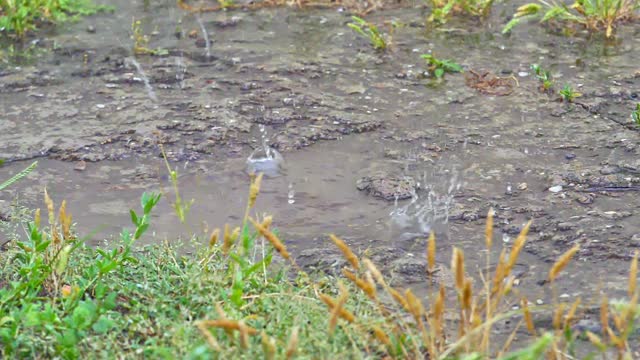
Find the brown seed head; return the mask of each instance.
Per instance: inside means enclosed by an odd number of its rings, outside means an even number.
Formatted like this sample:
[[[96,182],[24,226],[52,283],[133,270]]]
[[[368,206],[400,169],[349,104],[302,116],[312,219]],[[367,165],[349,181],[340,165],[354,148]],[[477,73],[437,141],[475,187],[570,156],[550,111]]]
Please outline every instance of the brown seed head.
[[[375,325],[373,327],[373,331],[375,336],[378,341],[387,346],[391,346],[392,344],[390,339],[387,335],[379,326]]]
[[[366,280],[359,278],[346,268],[342,270],[343,275],[351,281],[367,295],[370,299],[375,300],[376,298],[376,291],[375,284],[371,281]]]
[[[462,302],[463,308],[467,311],[471,309],[472,301],[472,284],[471,279],[467,278],[464,280],[464,284],[462,292]]]
[[[335,306],[331,311],[331,314],[329,324],[329,334],[332,335],[337,325],[338,319],[345,303],[346,303],[349,294],[347,288],[340,281],[338,284],[340,290],[340,294],[337,302]]]
[[[523,248],[525,244],[527,235],[532,222],[533,221],[529,221],[523,228],[514,242],[511,252],[509,256],[509,260],[505,269],[505,276],[508,276],[515,265],[520,253]]]
[[[264,228],[261,224],[259,224],[250,217],[249,220],[262,236],[269,241],[279,254],[285,259],[290,260],[291,257],[284,244],[280,241],[278,237],[269,230]]]
[[[485,241],[487,249],[490,249],[492,246],[493,230],[494,216],[494,212],[493,208],[490,208],[487,215],[487,218],[485,230]]]
[[[577,244],[564,253],[554,264],[551,269],[549,273],[549,277],[548,278],[550,282],[553,282],[570,261],[571,259],[580,248],[578,244]]]
[[[46,188],[44,190],[44,198],[45,204],[47,208],[49,224],[51,226],[53,226],[55,222],[54,205],[54,204],[51,198],[50,198]]]
[[[265,357],[266,360],[272,360],[276,357],[275,356],[277,350],[275,344],[275,340],[267,335],[264,331],[261,334],[262,339],[262,343],[263,353]]]
[[[333,234],[329,234],[330,238],[334,243],[340,250],[345,258],[351,265],[355,270],[358,270],[360,266],[357,256],[353,253],[349,246],[342,240]]]
[[[454,246],[453,251],[452,261],[451,265],[452,271],[455,275],[455,285],[458,290],[462,290],[464,286],[465,273],[464,264],[464,256],[462,251],[458,248]]]
[[[431,231],[428,241],[427,246],[427,262],[428,266],[427,270],[430,274],[434,272],[435,266],[436,244],[435,232]]]
[[[211,247],[215,246],[218,240],[220,230],[221,229],[217,228],[211,233],[209,241],[209,247]]]
[[[41,209],[39,208],[37,208],[34,215],[34,221],[36,228],[40,229],[41,219]]]
[[[522,298],[521,303],[523,309],[523,313],[525,322],[527,329],[532,335],[536,336],[536,331],[528,305],[528,301],[526,298]]]
[[[325,294],[319,293],[318,295],[321,300],[328,306],[330,310],[332,310],[337,306],[337,302],[333,299]],[[343,308],[341,308],[339,312],[339,316],[343,319],[349,322],[354,322],[355,320],[355,315]]]
[[[289,359],[293,357],[297,351],[298,343],[298,328],[296,325],[293,329],[288,342],[285,355],[286,355],[286,359]]]
[[[248,208],[253,208],[254,205],[258,195],[260,191],[261,181],[262,181],[263,173],[259,173],[254,179],[253,177],[250,187],[249,200],[248,204]]]
[[[628,294],[630,298],[632,298],[637,295],[636,292],[637,287],[638,261],[639,251],[636,250],[630,266],[630,271],[628,289]]]

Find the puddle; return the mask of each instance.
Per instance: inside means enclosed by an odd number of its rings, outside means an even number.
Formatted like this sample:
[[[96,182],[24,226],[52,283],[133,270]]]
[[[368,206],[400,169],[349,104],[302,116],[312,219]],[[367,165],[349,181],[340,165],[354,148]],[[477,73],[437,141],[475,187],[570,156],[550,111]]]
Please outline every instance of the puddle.
[[[255,211],[270,213],[292,249],[311,265],[334,253],[325,234],[337,233],[360,251],[370,250],[379,261],[404,269],[422,262],[427,231],[438,233],[438,262],[447,266],[453,245],[464,249],[472,271],[484,267],[484,218],[490,207],[496,210],[496,243],[510,244],[528,218],[534,221],[521,266],[526,287],[520,289],[532,299],[550,299],[539,284],[553,259],[578,242],[581,251],[558,285],[558,291],[572,297],[594,295],[599,289],[621,294],[626,287],[626,271],[633,251],[640,246],[638,133],[629,117],[640,92],[637,60],[640,56],[640,40],[629,27],[619,28],[621,43],[609,45],[597,40],[558,37],[533,24],[518,27],[510,37],[499,36],[502,20],[497,10],[486,26],[467,31],[454,28],[472,28],[452,21],[450,31],[426,33],[421,26],[405,26],[395,31],[393,51],[378,55],[345,26],[349,15],[336,11],[273,9],[253,12],[235,11],[194,15],[183,13],[170,1],[146,9],[131,2],[117,1],[115,14],[98,15],[64,27],[43,39],[42,46],[55,43],[57,49],[21,66],[3,64],[0,74],[0,157],[8,161],[0,170],[0,179],[7,178],[37,158],[39,168],[25,180],[0,195],[2,210],[19,193],[22,204],[38,207],[45,185],[56,201],[66,199],[81,234],[94,233],[90,241],[95,244],[129,225],[128,209],[138,207],[141,192],[162,190],[165,196],[151,220],[153,233],[143,241],[171,241],[240,220],[246,201],[250,170],[267,172]],[[427,52],[459,61],[466,69],[489,70],[503,77],[514,75],[519,84],[509,96],[487,96],[467,87],[463,75],[447,74],[442,84],[428,84],[419,55]],[[536,62],[553,71],[558,89],[569,82],[584,95],[568,106],[541,92],[528,67]],[[163,143],[172,166],[178,167],[181,194],[184,200],[195,199],[186,226],[178,222],[169,202],[173,195],[157,143]],[[166,49],[166,56],[133,56],[129,28],[132,13],[140,20],[153,48]],[[421,23],[423,19],[413,8],[373,13],[371,21],[397,19],[407,24]],[[389,202],[355,186],[365,176],[391,190]],[[397,281],[421,289],[410,271],[397,271]],[[84,31],[90,23],[97,33]]]

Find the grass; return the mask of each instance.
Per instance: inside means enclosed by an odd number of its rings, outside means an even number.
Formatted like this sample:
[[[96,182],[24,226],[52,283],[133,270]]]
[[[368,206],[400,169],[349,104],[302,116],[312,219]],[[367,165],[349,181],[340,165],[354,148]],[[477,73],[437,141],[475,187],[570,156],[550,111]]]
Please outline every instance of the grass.
[[[582,96],[582,94],[574,90],[570,85],[566,84],[559,92],[559,94],[564,102],[571,103],[575,100],[575,98]]]
[[[631,116],[632,120],[637,124],[635,125],[640,125],[640,103],[636,104],[635,110],[632,111]]]
[[[346,25],[363,37],[369,40],[372,47],[376,50],[385,50],[388,45],[387,36],[383,35],[379,30],[377,26],[361,18],[356,16],[352,16],[352,22]]]
[[[457,63],[452,60],[446,59],[437,59],[434,55],[430,54],[424,54],[420,56],[427,63],[428,69],[430,73],[434,77],[439,80],[443,78],[446,73],[455,73],[462,72],[462,67]]]
[[[97,6],[90,0],[0,0],[0,32],[17,36],[22,37],[27,33],[36,29],[45,23],[58,23],[76,19],[81,16],[94,14],[99,11],[110,10],[112,7],[101,6]]]
[[[375,264],[353,252],[347,243],[333,234],[327,239],[341,251],[348,264],[340,278],[305,274],[273,228],[271,216],[255,219],[249,216],[259,192],[262,176],[252,177],[245,215],[241,226],[213,230],[207,238],[193,238],[190,245],[193,250],[169,243],[140,247],[135,244],[150,229],[151,214],[161,195],[143,193],[140,212],[130,211],[133,230],[122,230],[119,241],[106,248],[86,246],[85,240],[77,237],[64,200],[58,209],[45,190],[47,225],[42,222],[39,209],[25,225],[25,234],[0,253],[0,358],[164,358],[209,359],[254,358],[277,359],[306,358],[396,359],[417,358],[444,359],[573,359],[578,335],[570,327],[580,310],[580,301],[567,305],[554,298],[554,326],[549,332],[536,329],[531,314],[539,310],[522,297],[520,309],[514,310],[507,299],[513,297],[515,278],[511,272],[526,242],[530,222],[522,230],[510,250],[503,248],[494,271],[489,271],[492,260],[487,250],[486,270],[476,275],[467,273],[463,250],[454,247],[451,262],[455,302],[441,283],[426,300],[417,297],[410,289],[393,288]],[[637,270],[638,254],[630,266],[628,300],[611,305],[605,297],[600,310],[605,336],[582,333],[592,344],[594,354],[613,351],[621,357],[629,355],[629,342],[637,324],[638,310]],[[550,269],[548,279],[553,292],[554,283],[578,251],[577,245],[562,255]],[[493,326],[515,316],[520,319],[511,337],[498,344],[492,332]],[[436,239],[433,233],[427,241],[425,279],[430,284],[435,271]],[[509,352],[519,327],[531,332],[531,345]],[[484,239],[487,249],[493,248],[493,212],[488,213]],[[450,314],[458,314],[455,322],[445,320]],[[282,261],[274,264],[276,254]]]
[[[581,27],[591,32],[604,32],[607,39],[613,37],[616,26],[622,23],[637,19],[640,6],[640,0],[577,0],[570,6],[560,1],[552,0],[538,0],[538,2],[525,4],[518,8],[513,18],[503,29],[503,33],[507,33],[515,26],[524,20],[539,19],[541,23],[558,23],[569,32],[574,32],[576,27]]]

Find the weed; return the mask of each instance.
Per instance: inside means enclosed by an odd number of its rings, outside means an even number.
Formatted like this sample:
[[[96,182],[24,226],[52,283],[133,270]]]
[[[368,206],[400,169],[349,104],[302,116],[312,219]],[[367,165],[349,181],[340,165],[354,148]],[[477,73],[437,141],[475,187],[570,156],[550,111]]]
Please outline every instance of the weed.
[[[180,196],[179,188],[177,168],[173,170],[170,166],[163,146],[161,144],[160,146],[161,151],[169,176],[175,195],[175,200],[172,206],[173,206],[175,212],[181,223],[186,224],[186,218],[194,201],[194,199],[185,203]]]
[[[111,10],[111,7],[95,5],[91,0],[69,0],[61,1],[39,0],[0,0],[0,32],[14,34],[18,37],[22,37],[28,32],[36,29],[43,23],[57,23],[76,19],[82,15],[92,15],[99,11]]]
[[[445,73],[457,73],[463,71],[462,67],[458,64],[451,60],[445,59],[437,59],[434,55],[430,54],[424,54],[420,56],[427,62],[429,72],[438,80],[444,77]]]
[[[638,125],[640,125],[640,103],[636,104],[636,107],[634,111],[632,111],[631,116],[632,120]]]
[[[430,0],[431,4],[431,15],[427,18],[428,22],[439,24],[443,24],[447,22],[452,15],[459,14],[464,14],[474,17],[485,18],[489,13],[495,0]]]
[[[0,286],[0,312],[3,316],[0,326],[0,342],[3,346],[0,354],[7,357],[30,357],[36,346],[44,352],[38,356],[80,358],[78,346],[89,333],[102,335],[114,328],[114,322],[107,314],[116,307],[116,294],[105,280],[111,274],[136,261],[131,255],[132,244],[143,235],[149,226],[150,212],[160,199],[159,195],[143,194],[141,200],[143,212],[140,217],[132,210],[131,215],[135,228],[134,234],[124,230],[120,236],[121,246],[110,251],[85,248],[82,240],[76,238],[72,232],[71,216],[66,210],[66,202],[62,202],[56,219],[53,201],[45,190],[45,202],[48,211],[49,227],[40,227],[39,209],[34,219],[27,224],[27,239],[16,243],[12,251],[2,255],[5,261],[11,258],[10,272],[3,276],[0,282],[11,280],[11,285]],[[76,252],[91,259],[81,267],[74,267]]]
[[[574,90],[570,85],[566,84],[559,92],[559,94],[563,100],[564,101],[568,103],[572,103],[573,102],[575,98],[580,97],[582,94]]]
[[[168,54],[168,50],[160,48],[155,49],[149,48],[149,36],[144,33],[142,24],[141,20],[137,20],[133,17],[131,28],[132,33],[131,37],[134,43],[133,46],[133,53],[136,55],[164,55]]]
[[[348,28],[349,27],[362,36],[368,39],[373,48],[377,50],[385,50],[388,45],[384,35],[379,31],[377,26],[361,18],[356,16],[352,16],[352,23],[347,24]]]
[[[526,4],[518,8],[512,20],[508,22],[503,29],[503,33],[507,33],[515,26],[525,19],[539,19],[542,23],[546,22],[557,21],[563,24],[565,28],[570,28],[576,25],[580,26],[591,32],[597,32],[604,31],[607,38],[612,37],[617,24],[635,19],[637,16],[636,12],[640,7],[640,2],[637,0],[577,0],[570,6],[555,0],[538,0],[538,2]]]
[[[8,187],[27,176],[30,173],[35,169],[38,163],[39,162],[35,161],[33,163],[26,168],[9,179],[1,183],[0,184],[0,191],[3,190]],[[0,166],[5,162],[0,160]]]
[[[536,64],[531,64],[531,68],[534,73],[536,77],[540,82],[541,86],[540,90],[543,92],[549,91],[553,85],[552,75],[551,75],[550,71],[543,69],[540,65]]]

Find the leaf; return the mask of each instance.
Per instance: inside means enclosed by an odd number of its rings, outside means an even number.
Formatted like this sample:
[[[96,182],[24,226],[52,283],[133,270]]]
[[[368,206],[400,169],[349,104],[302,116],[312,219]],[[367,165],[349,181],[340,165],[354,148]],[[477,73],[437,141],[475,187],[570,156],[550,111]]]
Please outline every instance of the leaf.
[[[101,334],[105,333],[112,329],[114,327],[115,323],[114,321],[110,319],[103,315],[99,317],[99,319],[93,324],[92,328],[96,333]]]
[[[103,301],[102,306],[107,310],[112,310],[116,308],[117,306],[117,300],[116,302],[117,297],[117,293],[115,292],[110,292]]]
[[[132,208],[130,211],[131,220],[133,224],[137,226],[138,224],[138,217],[136,213]]]
[[[95,305],[93,308],[89,306],[87,302],[81,302],[74,310],[71,316],[71,324],[75,329],[82,330],[87,328],[91,325],[93,316],[95,311]]]
[[[442,78],[445,72],[444,69],[440,68],[437,68],[434,72],[434,76],[439,79],[440,78]]]

